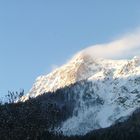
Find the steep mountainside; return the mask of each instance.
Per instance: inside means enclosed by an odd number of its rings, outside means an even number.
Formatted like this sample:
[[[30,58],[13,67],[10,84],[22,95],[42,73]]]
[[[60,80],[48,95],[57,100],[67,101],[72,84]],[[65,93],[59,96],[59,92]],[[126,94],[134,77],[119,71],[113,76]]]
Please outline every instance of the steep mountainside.
[[[82,52],[76,55],[66,64],[59,68],[58,68],[51,73],[47,75],[39,76],[34,84],[32,88],[29,92],[28,95],[23,97],[22,101],[26,100],[30,97],[35,97],[44,93],[45,92],[55,91],[60,88],[67,86],[76,82],[90,78],[98,79],[99,78],[103,78],[107,75],[104,73],[106,73],[110,72],[114,78],[116,77],[120,77],[129,76],[132,74],[136,74],[136,76],[139,72],[138,70],[139,60],[140,58],[139,57],[135,57],[131,60],[108,60],[100,58],[95,58],[89,55]]]
[[[60,132],[62,131],[64,135],[84,135],[89,132],[96,129],[103,128],[110,126],[117,121],[121,121],[125,120],[128,116],[140,106],[140,57],[135,57],[130,60],[109,60],[100,58],[96,58],[82,52],[78,54],[70,61],[65,65],[57,69],[51,73],[45,76],[40,76],[36,81],[29,93],[20,100],[24,101],[32,97],[36,97],[46,92],[53,92],[60,88],[69,87],[67,90],[61,91],[62,94],[69,95],[66,97],[68,99],[69,103],[73,104],[72,111],[72,115],[60,125],[54,129],[55,131]],[[73,87],[69,85],[74,84]]]
[[[47,140],[45,139],[54,140],[119,140],[139,140],[140,138],[140,109],[136,110],[127,120],[123,120],[121,119],[116,122],[116,124],[108,128],[100,129],[92,131],[83,136],[64,136],[63,133],[59,133],[49,132],[53,130],[54,130],[55,127],[59,126],[60,123],[70,117],[72,112],[68,112],[73,105],[75,104],[75,100],[76,96],[68,96],[71,94],[69,91],[73,92],[72,88],[73,89],[77,88],[78,84],[80,87],[82,83],[78,83],[76,84],[69,86],[71,87],[66,87],[62,89],[57,90],[55,93],[46,93],[36,98],[31,99],[25,102],[14,103],[10,104],[0,105],[0,139],[3,140]],[[99,98],[96,103],[97,105],[102,104],[102,102]],[[86,86],[84,86],[85,91],[86,90]],[[85,85],[84,80],[83,83]]]

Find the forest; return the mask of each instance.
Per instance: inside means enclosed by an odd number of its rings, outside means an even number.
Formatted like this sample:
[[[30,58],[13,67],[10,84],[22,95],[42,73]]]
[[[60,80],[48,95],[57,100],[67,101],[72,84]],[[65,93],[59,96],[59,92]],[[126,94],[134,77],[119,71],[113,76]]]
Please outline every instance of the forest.
[[[137,109],[128,119],[123,122],[118,122],[112,126],[108,128],[101,129],[92,131],[84,136],[75,136],[67,137],[60,133],[53,132],[53,129],[60,124],[61,124],[61,122],[65,120],[72,115],[72,106],[70,106],[70,104],[69,100],[67,100],[66,96],[68,96],[69,92],[71,92],[69,87],[65,87],[67,88],[57,90],[55,93],[45,93],[41,95],[36,98],[31,98],[25,102],[21,102],[15,103],[12,102],[3,104],[0,105],[0,140],[119,140],[138,140],[140,137],[140,109]],[[67,94],[63,94],[63,92],[67,93]],[[57,104],[60,104],[61,101],[61,106]]]

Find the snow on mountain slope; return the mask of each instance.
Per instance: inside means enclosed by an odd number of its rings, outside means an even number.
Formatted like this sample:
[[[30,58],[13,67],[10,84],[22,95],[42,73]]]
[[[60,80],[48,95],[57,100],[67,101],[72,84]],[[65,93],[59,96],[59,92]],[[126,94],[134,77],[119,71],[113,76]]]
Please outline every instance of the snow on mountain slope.
[[[82,53],[79,53],[70,61],[66,64],[59,68],[58,68],[51,73],[47,75],[39,76],[36,80],[32,88],[27,95],[22,98],[21,100],[24,101],[28,99],[30,97],[35,97],[44,93],[44,92],[55,91],[60,88],[62,88],[69,85],[79,81],[82,80],[87,79],[93,76],[94,75],[98,74],[98,72],[100,72],[104,69],[112,69],[112,70],[120,68],[124,65],[127,64],[127,60],[118,60],[120,61],[114,60],[108,60],[96,58],[94,58],[87,54],[85,54],[81,52]]]
[[[31,97],[35,97],[44,93],[44,92],[55,91],[60,88],[70,85],[77,82],[77,88],[73,90],[71,94],[79,94],[78,98],[75,99],[77,103],[73,111],[73,116],[67,120],[62,123],[60,127],[56,128],[56,131],[62,131],[64,135],[83,135],[95,129],[107,127],[113,124],[118,120],[123,117],[129,116],[133,111],[140,107],[140,57],[135,57],[130,60],[112,60],[100,58],[96,58],[84,53],[79,53],[71,60],[65,65],[57,69],[50,74],[38,77],[35,83],[29,93],[20,100],[24,101]],[[82,84],[78,85],[79,81]],[[81,81],[84,80],[84,83]]]

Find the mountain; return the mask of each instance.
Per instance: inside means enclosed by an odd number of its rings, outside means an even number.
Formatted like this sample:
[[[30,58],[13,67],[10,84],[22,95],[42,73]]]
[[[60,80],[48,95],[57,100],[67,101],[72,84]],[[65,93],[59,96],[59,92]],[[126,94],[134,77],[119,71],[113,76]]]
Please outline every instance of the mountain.
[[[5,140],[47,140],[45,139],[54,140],[119,140],[139,140],[140,136],[140,109],[137,109],[129,118],[129,119],[124,120],[120,119],[113,125],[107,128],[95,130],[92,131],[83,136],[64,136],[63,133],[54,133],[54,128],[58,126],[69,117],[72,115],[70,109],[70,107],[74,107],[75,102],[75,97],[79,97],[78,96],[74,96],[69,99],[69,97],[68,97],[74,90],[78,85],[81,86],[81,82],[80,82],[56,91],[56,92],[43,94],[35,98],[30,99],[24,102],[22,102],[0,105],[0,139]],[[88,86],[84,86],[86,81],[84,82],[83,80],[84,88]],[[98,100],[97,104],[102,102]]]
[[[51,92],[50,94],[58,92],[64,95],[62,99],[60,103],[57,98],[56,99],[56,105],[61,107],[62,104],[68,106],[66,111],[70,112],[69,117],[63,121],[60,125],[55,128],[55,132],[63,132],[63,134],[68,136],[75,135],[84,135],[93,130],[109,127],[117,122],[121,122],[127,119],[140,105],[140,57],[136,56],[134,58],[126,60],[112,60],[100,58],[95,57],[83,52],[81,52],[76,55],[66,64],[50,73],[50,74],[38,77],[32,88],[27,95],[22,98],[21,101],[25,101],[31,98],[37,97],[45,93]]]

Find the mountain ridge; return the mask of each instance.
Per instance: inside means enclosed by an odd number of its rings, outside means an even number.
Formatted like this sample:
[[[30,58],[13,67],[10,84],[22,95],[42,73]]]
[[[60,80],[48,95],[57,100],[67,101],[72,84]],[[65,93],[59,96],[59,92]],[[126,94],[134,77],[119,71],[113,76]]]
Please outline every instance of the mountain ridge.
[[[37,78],[31,89],[27,95],[23,97],[22,101],[26,100],[30,97],[35,97],[46,92],[55,91],[60,88],[62,88],[69,85],[79,81],[82,80],[89,78],[91,76],[95,75],[95,73],[99,72],[103,69],[107,67],[115,67],[118,65],[122,65],[128,62],[126,61],[128,60],[114,60],[99,58],[94,57],[86,53],[82,52],[81,52],[77,54],[67,63],[56,69],[50,73],[46,75],[44,75],[37,77]]]
[[[49,92],[54,92],[58,90],[67,86],[69,87],[72,83],[76,85],[65,92],[61,91],[64,95],[69,91],[69,99],[74,98],[71,103],[76,102],[72,111],[72,116],[63,122],[59,127],[55,128],[55,131],[59,132],[63,132],[63,134],[68,136],[75,135],[84,135],[93,130],[108,127],[115,123],[115,122],[121,118],[124,118],[131,115],[140,105],[140,57],[136,56],[134,58],[127,60],[128,59],[122,60],[115,60],[99,58],[93,57],[87,54],[79,53],[73,57],[69,62],[62,66],[63,67],[58,68],[48,75],[39,77],[36,81],[32,88],[27,95],[23,97],[22,101],[27,101],[30,97],[34,98],[44,93]]]

